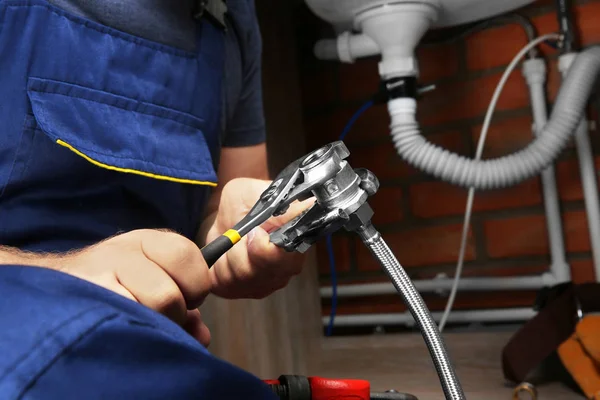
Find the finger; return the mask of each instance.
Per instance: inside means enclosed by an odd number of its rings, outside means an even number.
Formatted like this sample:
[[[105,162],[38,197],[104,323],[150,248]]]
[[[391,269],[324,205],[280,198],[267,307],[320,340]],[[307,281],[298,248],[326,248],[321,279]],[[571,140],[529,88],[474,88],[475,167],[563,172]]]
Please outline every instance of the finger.
[[[202,320],[200,311],[197,309],[192,310],[187,310],[187,319],[184,328],[190,335],[200,342],[203,346],[207,347],[210,345],[211,337],[210,331],[208,327],[204,324]]]
[[[119,286],[112,288],[111,290],[124,297],[128,298],[128,299],[133,301],[139,303],[138,299],[128,290],[119,282]]]
[[[242,241],[228,251],[225,259],[219,261],[208,271],[211,279],[211,293],[221,297],[230,298],[236,297],[235,293],[245,292],[248,282],[254,282],[256,271],[250,262],[247,247],[247,243],[248,237],[243,237]]]
[[[191,310],[200,306],[210,291],[210,282],[207,265],[198,246],[183,236],[170,232],[147,231],[142,238],[141,242],[142,250],[147,258],[162,268],[178,286],[185,300],[187,308]]]
[[[260,226],[268,232],[270,232],[280,227],[298,216],[303,212],[309,208],[314,204],[315,200],[314,197],[300,202],[297,201],[290,204],[289,208],[284,215],[269,218],[269,219]]]
[[[177,285],[165,271],[157,265],[148,260],[143,260],[133,265],[128,265],[127,268],[120,268],[116,270],[116,278],[125,289],[140,303],[164,315],[180,325],[185,324],[187,310],[183,296]]]
[[[230,185],[231,189],[236,190],[237,196],[231,197],[239,199],[240,203],[249,211],[259,199],[266,189],[271,185],[272,181],[271,180],[267,180],[248,178],[238,178]],[[244,190],[239,191],[240,187]]]
[[[297,274],[301,272],[303,257],[301,253],[293,252],[288,252],[280,248],[271,242],[269,234],[262,227],[255,227],[249,236],[247,244],[249,261],[256,268],[265,270],[266,275],[287,277]]]
[[[230,212],[219,214],[219,218],[226,229],[234,225],[249,212],[258,200],[263,192],[267,189],[272,181],[247,178],[237,178],[230,181],[224,186],[220,200],[219,209],[229,210]]]

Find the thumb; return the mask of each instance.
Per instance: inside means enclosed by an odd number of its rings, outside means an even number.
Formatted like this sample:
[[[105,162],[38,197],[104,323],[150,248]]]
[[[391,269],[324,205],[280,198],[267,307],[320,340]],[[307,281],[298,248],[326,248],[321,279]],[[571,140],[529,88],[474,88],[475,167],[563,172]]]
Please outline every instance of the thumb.
[[[249,251],[259,252],[263,248],[270,242],[270,237],[266,230],[260,226],[257,226],[250,231],[247,236],[247,244]]]
[[[305,211],[309,209],[315,202],[315,198],[310,198],[303,201],[295,201],[291,203],[287,211],[283,214],[279,216],[274,216],[270,218],[261,225],[264,229],[270,232],[280,227],[286,223],[297,217]]]
[[[259,226],[253,229],[248,235],[248,241],[247,245],[249,257],[252,263],[256,263],[260,265],[271,262],[274,260],[278,259],[278,247],[270,241],[270,236],[265,229]]]
[[[248,242],[247,246],[249,259],[252,265],[256,267],[266,267],[270,276],[288,276],[297,274],[301,271],[302,265],[302,254],[295,252],[290,253],[280,248],[270,241],[270,236],[262,227],[256,227],[248,235]]]

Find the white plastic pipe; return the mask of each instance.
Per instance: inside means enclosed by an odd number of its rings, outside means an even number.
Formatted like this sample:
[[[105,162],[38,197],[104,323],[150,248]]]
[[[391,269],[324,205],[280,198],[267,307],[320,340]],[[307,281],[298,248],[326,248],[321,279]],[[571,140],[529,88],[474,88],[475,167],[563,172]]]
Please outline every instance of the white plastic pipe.
[[[314,53],[317,58],[323,60],[337,60],[348,63],[352,63],[358,58],[374,56],[380,54],[380,48],[369,36],[362,34],[353,35],[349,32],[344,32],[335,39],[323,39],[316,42],[314,49]]]
[[[517,184],[538,175],[553,162],[568,145],[578,126],[593,89],[592,83],[600,72],[600,46],[593,46],[578,54],[571,67],[554,105],[553,112],[543,129],[544,133],[535,138],[528,146],[513,154],[497,158],[482,160],[476,160],[453,153],[428,141],[421,133],[418,123],[415,118],[416,103],[414,99],[401,98],[389,100],[388,105],[391,122],[391,135],[397,151],[401,158],[415,168],[443,181],[464,187],[473,187],[478,190],[503,188]],[[544,40],[560,37],[554,34],[547,34],[536,39],[528,45],[534,45]],[[518,55],[529,49],[525,47]],[[408,121],[411,116],[413,121]]]
[[[497,277],[489,278],[485,277],[475,278],[462,278],[459,283],[459,291],[490,291],[513,290],[536,290],[546,286],[554,285],[557,281],[553,275],[549,273],[533,276],[509,277]],[[337,297],[356,297],[378,295],[386,295],[397,294],[395,287],[390,283],[378,283],[347,285],[338,286],[337,291]],[[449,278],[437,278],[429,280],[415,280],[413,283],[419,292],[433,292],[446,291],[452,288],[453,279]],[[329,298],[332,296],[332,287],[324,287],[319,290],[322,298]]]
[[[566,257],[558,192],[553,164],[541,172],[546,221],[551,258],[550,271],[558,283],[570,281],[570,269]],[[547,122],[547,112],[545,88],[546,72],[546,64],[543,58],[527,59],[523,64],[523,74],[528,84],[534,123],[533,131],[536,136],[540,135]]]
[[[575,133],[575,141],[579,162],[580,172],[585,202],[586,212],[593,258],[596,281],[600,281],[600,204],[598,194],[597,178],[590,140],[588,134],[588,125],[584,112],[584,116],[580,122]],[[577,54],[578,53],[568,53],[560,56],[559,61],[559,69],[564,79],[566,76]]]
[[[528,321],[537,314],[532,308],[508,308],[506,309],[476,310],[455,310],[449,317],[449,321],[455,323],[484,322],[515,322]],[[386,325],[392,325],[403,324],[409,326],[414,325],[414,319],[410,313],[406,312],[405,313],[381,314],[337,315],[333,325],[340,327],[357,326]],[[442,312],[433,312],[432,315],[435,321],[439,321],[442,315]],[[329,324],[329,317],[323,317],[322,320],[323,325]]]

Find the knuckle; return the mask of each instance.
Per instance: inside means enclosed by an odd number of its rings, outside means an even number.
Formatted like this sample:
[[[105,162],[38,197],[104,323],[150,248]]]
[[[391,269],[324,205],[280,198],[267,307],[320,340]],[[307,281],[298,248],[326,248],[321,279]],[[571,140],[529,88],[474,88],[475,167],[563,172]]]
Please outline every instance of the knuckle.
[[[158,290],[156,296],[156,307],[159,312],[164,312],[180,308],[185,309],[185,302],[182,294],[176,286],[172,285],[166,285],[162,290]]]
[[[256,280],[260,277],[260,272],[253,265],[248,265],[247,267],[241,268],[236,269],[232,274],[234,279],[239,282],[252,282]]]
[[[197,262],[201,253],[197,245],[188,239],[178,234],[171,232],[164,233],[165,237],[164,241],[169,250],[169,258],[172,263],[176,264]]]

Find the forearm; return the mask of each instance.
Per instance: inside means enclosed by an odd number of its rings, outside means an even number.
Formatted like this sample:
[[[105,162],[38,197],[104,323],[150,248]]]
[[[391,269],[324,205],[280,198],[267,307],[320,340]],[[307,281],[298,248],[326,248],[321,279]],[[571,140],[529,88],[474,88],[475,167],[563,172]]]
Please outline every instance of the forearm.
[[[5,265],[20,265],[35,266],[51,268],[57,268],[59,259],[60,259],[62,255],[49,253],[37,253],[19,250],[18,248],[0,245],[0,264]]]

